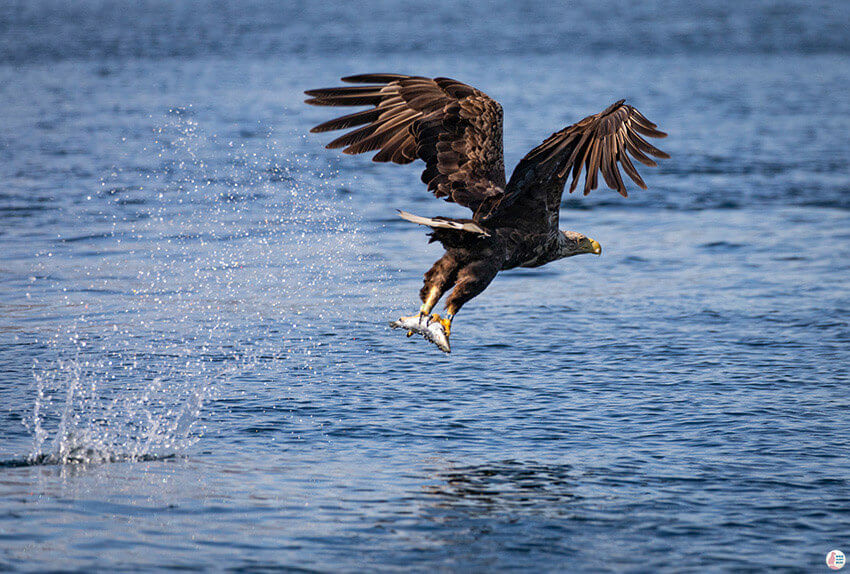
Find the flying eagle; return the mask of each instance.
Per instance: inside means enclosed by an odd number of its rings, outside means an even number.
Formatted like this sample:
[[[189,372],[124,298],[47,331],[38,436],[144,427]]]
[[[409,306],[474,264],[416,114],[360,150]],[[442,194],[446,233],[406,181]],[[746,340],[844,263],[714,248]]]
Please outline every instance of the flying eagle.
[[[419,314],[392,322],[391,326],[422,334],[447,353],[452,321],[464,304],[482,292],[500,271],[520,267],[537,267],[552,261],[584,253],[602,254],[600,243],[578,232],[559,230],[559,208],[567,179],[571,177],[570,192],[575,190],[584,168],[584,195],[597,187],[599,171],[608,187],[628,196],[619,167],[641,188],[647,188],[628,155],[647,166],[658,165],[650,156],[667,159],[669,155],[649,144],[642,136],[666,137],[636,109],[620,100],[607,108],[551,135],[520,161],[508,182],[505,174],[503,148],[503,112],[500,104],[479,90],[452,79],[388,74],[368,74],[345,77],[341,81],[357,85],[305,91],[308,104],[319,106],[367,106],[371,107],[318,125],[310,132],[322,132],[355,128],[329,143],[326,148],[344,148],[342,153],[353,154],[377,151],[372,161],[407,164],[419,159],[426,163],[421,179],[435,196],[471,209],[472,219],[430,218],[399,212],[404,219],[431,228],[430,238],[443,244],[445,252],[425,274]],[[453,288],[445,304],[447,316],[431,315],[431,310],[446,291]]]

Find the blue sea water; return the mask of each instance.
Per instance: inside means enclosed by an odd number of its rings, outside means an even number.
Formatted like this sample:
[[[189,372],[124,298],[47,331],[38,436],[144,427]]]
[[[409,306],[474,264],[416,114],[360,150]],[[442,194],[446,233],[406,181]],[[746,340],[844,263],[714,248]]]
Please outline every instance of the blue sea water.
[[[38,0],[0,4],[0,571],[467,572],[818,572],[832,548],[850,551],[850,71],[850,3],[828,1],[680,2],[347,2]],[[340,76],[376,70],[450,76],[472,84],[503,103],[508,168],[551,132],[625,97],[670,135],[661,145],[673,158],[642,172],[650,188],[623,199],[609,190],[564,200],[561,226],[595,237],[604,247],[603,257],[576,257],[536,269],[505,272],[454,323],[451,356],[387,328],[387,321],[417,309],[421,275],[441,253],[418,228],[395,217],[396,208],[426,215],[459,215],[464,211],[427,195],[416,168],[381,165],[321,148],[330,138],[306,133],[330,111],[303,105],[303,90],[334,85]]]

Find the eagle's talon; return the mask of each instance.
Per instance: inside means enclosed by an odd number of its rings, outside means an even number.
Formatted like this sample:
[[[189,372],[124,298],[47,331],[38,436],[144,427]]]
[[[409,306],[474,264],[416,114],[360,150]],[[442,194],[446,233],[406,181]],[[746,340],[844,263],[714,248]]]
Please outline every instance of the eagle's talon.
[[[450,336],[452,319],[450,315],[445,318],[440,319],[438,315],[438,320],[443,327],[447,338]]]

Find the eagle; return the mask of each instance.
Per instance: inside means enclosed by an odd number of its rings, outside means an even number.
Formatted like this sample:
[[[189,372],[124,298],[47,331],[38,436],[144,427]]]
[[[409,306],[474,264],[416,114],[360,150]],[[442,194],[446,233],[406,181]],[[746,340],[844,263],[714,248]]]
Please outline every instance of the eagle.
[[[606,185],[627,198],[627,191],[620,168],[642,189],[647,187],[630,158],[648,166],[657,166],[654,158],[670,158],[643,138],[663,138],[667,135],[623,99],[551,135],[524,156],[514,170],[510,180],[506,179],[503,148],[503,111],[501,105],[480,90],[452,79],[381,73],[342,77],[347,86],[307,90],[307,105],[369,107],[317,125],[310,130],[314,133],[341,130],[351,130],[327,144],[328,149],[343,148],[343,154],[357,154],[377,151],[372,161],[408,164],[420,159],[426,165],[420,179],[435,196],[471,209],[472,218],[423,217],[400,211],[401,218],[430,228],[430,242],[440,242],[446,251],[425,274],[420,296],[422,304],[417,314],[393,321],[390,326],[422,334],[446,353],[450,352],[449,338],[453,321],[461,307],[484,291],[500,271],[521,267],[531,268],[580,254],[602,254],[599,242],[578,232],[558,229],[561,200],[568,178],[570,194],[575,190],[584,171],[584,195],[598,187],[600,171]],[[439,300],[448,291],[445,317],[430,313]]]

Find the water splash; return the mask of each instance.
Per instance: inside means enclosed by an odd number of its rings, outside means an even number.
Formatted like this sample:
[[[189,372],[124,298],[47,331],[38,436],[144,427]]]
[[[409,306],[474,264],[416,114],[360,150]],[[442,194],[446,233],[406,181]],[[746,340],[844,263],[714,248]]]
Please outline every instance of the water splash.
[[[78,360],[62,361],[35,374],[37,395],[32,415],[26,422],[33,435],[33,448],[26,460],[30,464],[68,464],[150,460],[172,457],[186,449],[199,439],[198,418],[204,403],[214,388],[213,384],[190,388],[168,381],[166,377],[158,377],[138,388],[130,390],[102,384],[103,365]],[[197,363],[195,367],[204,370],[203,364]]]
[[[29,463],[86,463],[166,457],[185,452],[200,436],[198,421],[204,404],[213,393],[226,392],[228,379],[246,371],[264,357],[294,369],[315,368],[318,344],[308,328],[317,320],[334,330],[345,324],[341,293],[332,287],[345,284],[352,271],[338,261],[359,240],[353,212],[344,208],[332,190],[334,175],[309,172],[304,156],[280,152],[272,138],[239,141],[204,133],[191,107],[172,110],[154,132],[154,143],[127,158],[127,167],[115,167],[103,178],[101,194],[86,197],[93,204],[77,216],[100,220],[103,233],[62,239],[59,246],[76,245],[59,259],[41,253],[42,274],[58,273],[77,280],[49,305],[67,308],[74,318],[62,324],[48,342],[58,359],[36,367],[34,408],[27,424],[34,438]],[[79,250],[80,240],[90,244],[89,250]],[[147,184],[133,187],[142,178]]]

